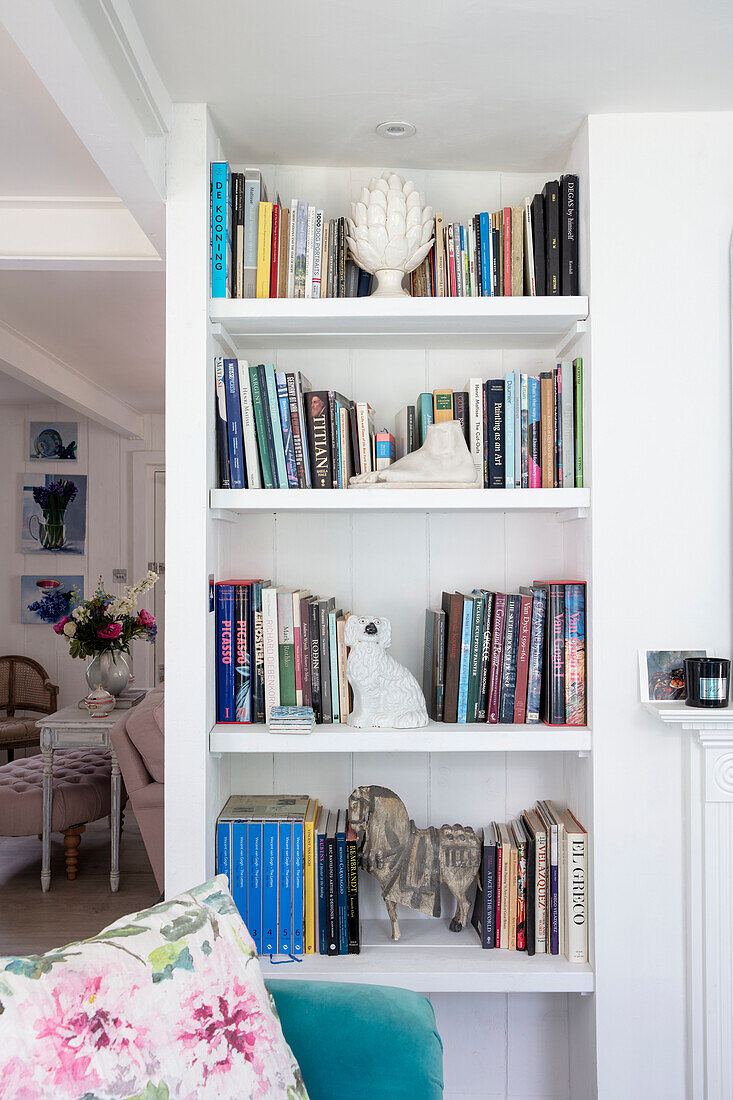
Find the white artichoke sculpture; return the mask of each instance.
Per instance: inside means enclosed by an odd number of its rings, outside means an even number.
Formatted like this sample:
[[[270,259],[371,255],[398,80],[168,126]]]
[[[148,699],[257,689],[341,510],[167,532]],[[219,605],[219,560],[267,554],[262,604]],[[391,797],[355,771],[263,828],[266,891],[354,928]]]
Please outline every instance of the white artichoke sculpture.
[[[352,204],[352,218],[348,219],[349,233],[347,238],[352,255],[360,268],[377,276],[377,286],[371,296],[409,296],[402,286],[403,275],[416,269],[432,248],[434,219],[432,207],[424,205],[424,199],[411,181],[406,181],[397,173],[385,171],[380,178],[371,178],[368,187],[362,188],[360,199]]]

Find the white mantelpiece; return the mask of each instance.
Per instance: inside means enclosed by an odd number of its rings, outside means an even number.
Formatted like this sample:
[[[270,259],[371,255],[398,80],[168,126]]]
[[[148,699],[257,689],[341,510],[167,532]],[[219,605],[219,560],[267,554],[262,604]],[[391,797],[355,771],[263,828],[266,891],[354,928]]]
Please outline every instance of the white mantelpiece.
[[[687,865],[688,946],[687,969],[688,992],[689,1094],[694,1100],[728,1100],[733,1094],[733,938],[731,934],[731,914],[733,910],[733,709],[697,709],[678,703],[646,703],[647,708],[662,721],[689,731],[687,804],[688,840]]]

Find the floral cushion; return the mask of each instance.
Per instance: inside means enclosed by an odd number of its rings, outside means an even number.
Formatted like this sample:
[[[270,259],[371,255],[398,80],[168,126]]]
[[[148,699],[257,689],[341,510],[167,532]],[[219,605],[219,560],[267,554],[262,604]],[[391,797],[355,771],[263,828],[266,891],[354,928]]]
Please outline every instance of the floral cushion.
[[[189,892],[115,923],[95,937],[39,956],[0,957],[0,1096],[5,1100],[224,1100],[308,1100],[297,1063],[285,1041],[272,999],[265,986],[253,943],[233,904],[223,875]]]

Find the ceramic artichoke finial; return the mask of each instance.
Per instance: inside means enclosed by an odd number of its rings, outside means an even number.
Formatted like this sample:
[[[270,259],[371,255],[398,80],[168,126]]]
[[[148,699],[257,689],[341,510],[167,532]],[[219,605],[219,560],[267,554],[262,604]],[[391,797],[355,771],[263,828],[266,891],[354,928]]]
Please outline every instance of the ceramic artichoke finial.
[[[353,256],[358,266],[372,274],[377,274],[378,285],[373,295],[399,296],[407,294],[401,287],[402,276],[414,270],[428,254],[433,242],[433,207],[425,206],[423,198],[416,190],[413,183],[390,171],[385,171],[380,178],[371,178],[368,187],[362,188],[360,199],[352,204],[352,218],[348,219],[349,233],[347,239]]]

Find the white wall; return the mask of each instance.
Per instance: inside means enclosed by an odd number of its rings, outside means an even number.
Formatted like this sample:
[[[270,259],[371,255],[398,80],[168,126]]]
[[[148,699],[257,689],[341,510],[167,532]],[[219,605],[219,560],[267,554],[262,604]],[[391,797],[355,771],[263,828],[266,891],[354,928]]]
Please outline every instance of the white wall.
[[[731,656],[730,314],[728,261],[733,217],[733,113],[699,114],[599,116],[589,119],[590,187],[590,262],[592,395],[595,879],[595,927],[599,1095],[604,1099],[682,1100],[689,1093],[686,1074],[684,736],[643,713],[638,701],[637,649],[705,647],[716,655]]]
[[[164,418],[158,414],[145,417],[146,439],[131,442],[56,403],[40,402],[30,405],[0,405],[0,516],[0,652],[25,655],[40,661],[53,681],[60,686],[59,707],[72,703],[86,693],[85,661],[70,659],[66,644],[46,625],[20,624],[20,575],[39,574],[46,570],[85,577],[85,595],[91,594],[101,573],[111,593],[122,589],[112,584],[112,570],[117,567],[128,568],[128,581],[132,582],[132,535],[144,536],[142,501],[136,510],[132,495],[132,452],[138,450],[162,450]],[[86,551],[84,555],[58,555],[51,553],[21,554],[21,493],[24,473],[86,474],[88,495]],[[43,419],[79,422],[78,462],[54,463],[29,462],[29,422]]]

